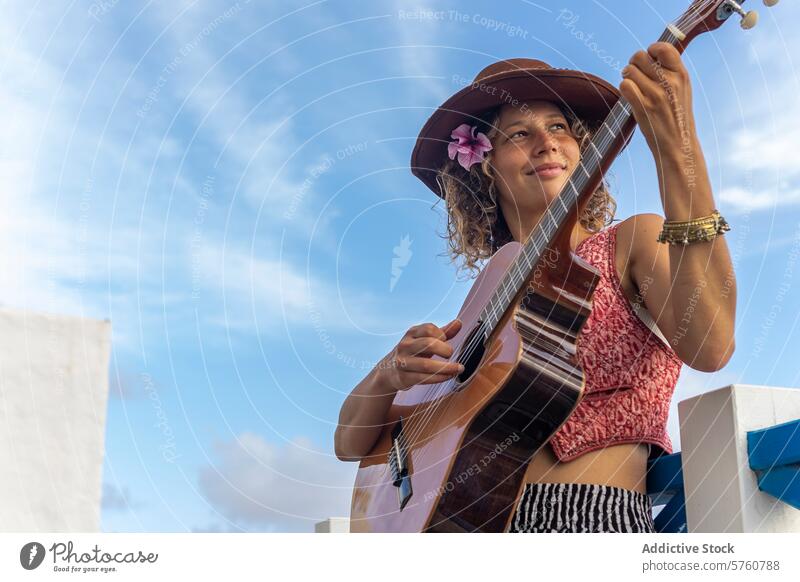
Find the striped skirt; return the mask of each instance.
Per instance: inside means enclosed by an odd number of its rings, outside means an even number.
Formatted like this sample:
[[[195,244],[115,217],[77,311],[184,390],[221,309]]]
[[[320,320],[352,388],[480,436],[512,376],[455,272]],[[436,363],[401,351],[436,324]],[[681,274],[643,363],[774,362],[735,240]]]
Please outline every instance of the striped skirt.
[[[583,532],[649,533],[656,533],[652,517],[652,504],[648,496],[639,492],[612,486],[593,484],[563,483],[526,483],[509,531],[513,533],[536,532],[574,533]]]

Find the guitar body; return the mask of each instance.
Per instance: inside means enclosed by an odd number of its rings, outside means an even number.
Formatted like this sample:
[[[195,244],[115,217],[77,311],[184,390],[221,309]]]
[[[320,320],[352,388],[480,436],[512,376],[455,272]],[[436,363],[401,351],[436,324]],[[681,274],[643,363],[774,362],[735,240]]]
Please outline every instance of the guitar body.
[[[498,250],[477,278],[458,316],[464,323],[460,332],[450,340],[455,357],[468,346],[480,346],[468,360],[463,374],[443,384],[419,385],[398,393],[388,413],[386,426],[370,453],[360,463],[353,492],[350,523],[352,532],[506,532],[522,493],[523,479],[531,458],[565,422],[582,398],[585,382],[575,356],[575,340],[591,310],[591,300],[599,273],[570,250],[565,236],[546,249],[512,309],[507,311],[486,341],[475,341],[480,314],[522,246],[514,241]]]

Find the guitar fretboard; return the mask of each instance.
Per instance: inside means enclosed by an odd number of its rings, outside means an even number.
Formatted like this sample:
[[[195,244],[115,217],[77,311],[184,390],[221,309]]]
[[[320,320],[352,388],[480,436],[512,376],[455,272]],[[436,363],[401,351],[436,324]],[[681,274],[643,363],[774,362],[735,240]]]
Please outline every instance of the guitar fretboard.
[[[572,173],[557,197],[548,206],[539,222],[523,246],[522,251],[511,264],[482,313],[480,318],[492,330],[510,305],[513,299],[525,284],[543,252],[550,244],[568,215],[576,209],[582,192],[586,192],[590,185],[599,183],[602,171],[602,163],[616,143],[632,113],[629,105],[624,99],[620,98],[593,137],[590,144],[582,155],[581,161]]]
[[[523,250],[512,263],[480,315],[484,327],[483,334],[485,338],[489,336],[515,297],[527,282],[542,253],[551,243],[569,214],[576,211],[580,197],[588,194],[589,187],[600,182],[602,178],[603,164],[610,165],[614,148],[620,146],[620,139],[627,125],[632,132],[634,122],[630,105],[621,95],[582,154],[580,162],[572,173],[557,197],[549,204],[542,217],[523,246]],[[676,45],[678,40],[668,27],[658,40]]]

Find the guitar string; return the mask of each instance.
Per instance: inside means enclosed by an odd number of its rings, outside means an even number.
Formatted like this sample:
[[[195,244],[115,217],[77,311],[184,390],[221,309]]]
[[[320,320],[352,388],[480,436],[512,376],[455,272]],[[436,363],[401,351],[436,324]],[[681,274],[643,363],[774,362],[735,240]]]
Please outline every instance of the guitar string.
[[[424,397],[430,405],[424,413],[422,418],[417,421],[417,428],[412,431],[408,441],[416,441],[419,435],[428,425],[433,416],[441,406],[444,394],[449,392],[454,380],[449,379],[443,382],[435,384],[427,390]],[[456,361],[460,361],[465,353],[467,361],[479,344],[486,339],[485,332],[487,321],[483,321],[476,329],[472,339],[458,357]],[[613,123],[618,126],[625,118],[624,116],[629,114],[623,102],[618,108],[616,103],[607,119],[613,119]],[[606,123],[607,133],[598,135],[598,141],[600,148],[607,148],[617,137]],[[532,240],[537,252],[542,252],[535,243],[546,243],[548,236],[541,237],[538,233],[542,231],[538,229]],[[498,312],[490,302],[490,316],[499,320],[502,316],[498,317]],[[584,161],[579,164],[587,178],[579,177],[584,181],[592,175],[585,168]],[[560,195],[552,204],[554,207],[557,199],[565,210],[569,213],[570,207],[565,206]],[[585,185],[576,188],[573,184],[572,188],[573,194],[580,191]],[[507,274],[516,263],[516,259],[506,271]],[[509,299],[514,297],[509,294],[508,289],[504,289]],[[594,139],[591,145],[599,151]],[[437,392],[431,397],[431,391]],[[418,457],[419,463],[423,457]],[[598,158],[602,162],[602,155]],[[449,406],[441,411],[448,410]],[[528,249],[523,249],[523,254]],[[550,211],[549,206],[546,212]]]
[[[689,29],[693,28],[705,17],[700,17],[700,12],[706,10],[713,0],[706,0],[701,4],[689,9],[686,13],[676,20],[675,25],[680,29],[687,25]],[[437,401],[431,401],[431,409],[429,414],[427,414],[427,418],[423,418],[419,426],[419,433],[423,430],[425,426],[423,423],[428,421],[436,411],[436,410],[441,404],[441,400],[440,396],[449,391],[449,385],[453,383],[452,379],[448,380],[433,386],[442,387],[438,395],[433,397],[440,399]],[[481,333],[474,336],[477,339],[470,344],[462,353],[468,353],[467,360],[481,340],[485,324],[485,322],[481,322],[481,326],[477,329],[481,329]],[[667,41],[674,45],[677,40],[678,40],[668,27],[659,38],[659,42]],[[624,98],[620,97],[615,106],[622,103],[621,109],[629,118],[631,113],[628,109],[629,104]],[[515,259],[506,271],[506,272],[501,281],[505,281],[507,273],[511,271],[511,268],[518,265]],[[614,116],[613,109],[607,117],[603,124],[610,130],[610,126],[605,122]],[[562,203],[563,207],[563,201],[561,201],[561,193],[553,202],[551,206],[555,206],[556,200]],[[448,402],[442,412],[446,412],[450,407],[451,402]],[[589,175],[584,166],[583,161],[579,165],[584,171],[589,177]],[[596,151],[598,150],[593,139],[591,145]],[[494,310],[491,299],[488,306]],[[430,394],[430,388],[426,392],[426,399]],[[617,119],[615,125],[619,126],[619,122],[623,120]],[[549,214],[550,206],[548,206],[545,212]],[[508,306],[503,309],[503,316],[508,308]],[[528,251],[527,247],[523,248],[523,252]],[[616,138],[612,133],[612,141]],[[604,144],[600,147],[604,147],[609,144]],[[571,186],[571,178],[568,182]],[[540,229],[536,229],[538,234]],[[599,142],[603,143],[602,138]],[[418,458],[421,460],[424,456]],[[550,314],[552,314],[552,310],[551,308]],[[568,212],[570,210],[565,208]],[[435,402],[437,405],[433,406]]]
[[[425,428],[430,422],[437,410],[441,406],[444,394],[451,393],[450,389],[455,379],[448,379],[448,380],[435,384],[427,389],[424,396],[425,402],[431,404],[423,415],[423,418],[416,422],[417,426],[406,438],[406,442],[414,442]],[[628,103],[624,98],[620,97],[603,123],[609,132],[609,136],[602,136],[599,142],[600,148],[598,148],[593,139],[590,145],[596,152],[601,148],[604,148],[611,144],[618,136],[614,134],[611,128],[608,124],[608,119],[613,119],[612,124],[619,127],[621,122],[627,121],[630,117],[630,112],[628,109]],[[461,351],[456,361],[463,363],[461,359],[465,353],[467,362],[481,342],[485,340],[486,322],[481,320],[481,324],[477,327],[472,339],[465,349]],[[509,291],[505,286],[508,274],[512,268],[520,266],[517,261],[519,254],[512,262],[501,279],[501,286],[508,299],[512,299],[516,292],[512,295],[508,295]],[[554,221],[550,208],[555,207],[557,202],[561,204],[565,211],[569,212],[572,207],[565,207],[561,193],[544,212]],[[674,45],[676,38],[667,28],[658,40],[661,41],[671,40]],[[533,239],[534,243],[546,244],[548,238],[546,234],[543,238],[537,236],[542,231],[539,226]],[[495,297],[497,297],[496,291],[488,304],[491,316],[497,317],[497,312],[492,304]],[[612,110],[622,103],[619,109],[624,114],[622,118],[616,119],[617,114]],[[580,189],[575,187],[570,178],[562,191],[569,185],[573,191],[580,191]],[[578,166],[582,169],[588,178],[590,175],[586,170],[584,162],[580,162]],[[530,248],[526,243],[520,255],[527,253]],[[503,308],[503,312],[497,320],[502,319],[510,304]],[[699,13],[703,7],[699,6],[693,9],[695,13]],[[545,248],[539,249],[537,245],[533,244],[539,254]],[[450,401],[441,412],[446,412],[449,408]],[[677,22],[682,27],[686,23],[679,19]],[[690,26],[693,27],[700,20],[698,19]],[[416,458],[420,463],[424,456]],[[602,155],[598,161],[602,162]],[[692,9],[686,13],[691,14]],[[530,262],[530,257],[525,256]],[[708,0],[704,3],[708,5]],[[585,180],[581,176],[580,180]],[[532,270],[534,265],[530,265]],[[552,315],[552,307],[550,313]]]
[[[669,40],[673,45],[677,39],[667,28],[659,39],[660,41],[664,41]],[[426,454],[422,454],[414,456],[415,465],[422,467],[425,460],[426,460],[427,456]],[[442,414],[448,411],[452,404],[452,399],[450,399],[442,410]],[[443,386],[444,391],[448,391],[448,384],[452,382],[452,380],[448,380],[438,385]],[[441,405],[441,401],[444,398],[440,398],[435,407],[428,416],[429,417],[435,413],[436,409]],[[509,268],[506,272],[506,275],[510,269],[516,264],[516,260]],[[698,6],[695,10],[696,14],[702,9]],[[449,460],[449,457],[445,459],[441,459],[437,462],[441,462],[443,460]],[[420,425],[420,433],[424,426],[425,425]],[[680,18],[678,21],[682,26],[683,24]],[[691,25],[692,29],[696,24],[696,22]],[[431,438],[438,436],[438,432],[437,435],[433,435],[429,438]],[[406,442],[412,442],[410,438]],[[404,460],[406,459],[408,455],[404,456]],[[546,210],[546,212],[549,211],[549,206]],[[623,100],[621,97],[618,102]],[[558,198],[560,200],[560,194]],[[476,337],[480,337],[477,334]],[[611,115],[608,116],[610,119]],[[419,437],[415,437],[414,441],[415,439]],[[707,4],[708,2],[703,3]],[[699,22],[699,19],[696,21]],[[483,328],[483,325],[480,326]],[[432,405],[435,403],[431,403]]]
[[[467,354],[467,361],[476,348],[478,343],[485,339],[485,321],[482,325],[475,330],[481,333],[475,333],[473,341],[462,350],[461,354]],[[706,7],[700,4],[686,12],[688,13],[677,20],[677,25],[682,26],[694,18],[694,20],[689,27],[694,27],[699,20],[695,16]],[[503,291],[507,296],[509,303],[513,296],[509,292],[506,285],[508,278],[508,273],[515,267],[517,267],[517,271],[523,279],[525,278],[519,270],[518,256],[514,260],[509,267],[501,280],[501,286]],[[426,401],[430,399],[431,392],[441,387],[443,391],[448,390],[449,386],[453,381],[451,378],[443,382],[435,384],[427,390],[424,397]],[[665,29],[658,41],[663,41],[670,40],[673,44],[676,39],[669,29]],[[628,103],[623,99],[619,99],[615,106],[622,102],[621,108],[623,114],[628,118],[630,117],[630,112],[627,107]],[[628,120],[624,118],[620,119],[616,118],[612,107],[612,111],[607,119],[613,119],[612,124],[619,126],[621,122]],[[496,291],[489,303],[490,313],[491,316],[497,317],[497,311],[493,305],[494,300],[497,296]],[[568,213],[570,209],[564,206],[561,194],[556,200],[560,203]],[[571,187],[573,191],[578,191],[584,187],[576,188],[571,179],[568,183]],[[590,174],[586,170],[585,165],[582,161],[580,167],[589,178]],[[544,212],[555,222],[549,207]],[[533,263],[527,255],[525,255],[529,262],[530,269],[534,267]],[[600,139],[601,147],[605,147],[608,143]],[[617,137],[611,132],[610,139],[613,141]],[[528,253],[529,247],[523,247],[523,253]],[[593,141],[591,144],[597,152],[599,150]],[[604,121],[604,125],[610,130],[609,124]],[[537,240],[541,243],[542,239],[538,239],[534,238],[534,244]],[[460,356],[456,361],[463,363]],[[504,314],[508,307],[508,305],[502,310]],[[536,247],[537,252],[544,250]],[[551,206],[555,206],[555,200]],[[544,236],[545,242],[548,236]],[[703,3],[707,5],[708,1]],[[602,161],[602,155],[599,159]],[[502,318],[502,314],[498,319]]]
[[[424,429],[437,408],[433,403],[448,391],[454,379],[449,379],[433,385],[426,390],[424,397],[426,402],[430,402],[431,406],[417,423],[419,431],[412,431],[412,439],[419,435],[415,434]],[[489,321],[483,320],[475,330],[474,334],[470,341],[461,352],[456,361],[463,363],[462,358],[468,361],[481,342],[486,339],[486,328]],[[628,113],[623,102],[618,108],[616,103],[608,117],[614,120],[612,124],[619,125]],[[607,133],[599,136],[599,146],[604,149],[612,143],[617,137],[606,123]],[[538,229],[532,238],[532,243],[537,252],[544,250],[544,245],[549,237],[540,235],[541,229]],[[490,317],[499,321],[505,313],[507,307],[503,309],[503,314],[498,317],[498,311],[490,301],[488,306],[490,310]],[[565,206],[561,194],[552,202],[553,208],[558,200],[565,211],[569,212],[573,202],[570,202],[570,207]],[[586,169],[584,161],[579,164],[587,178],[579,177],[582,181],[587,180],[591,175]],[[512,296],[504,281],[501,286],[508,299],[512,299],[516,292]],[[505,272],[510,272],[512,267],[518,266],[519,254]],[[585,184],[577,188],[573,183],[572,188],[573,193],[585,188]],[[529,252],[529,247],[525,247],[520,255]],[[552,216],[549,206],[545,212]],[[591,145],[598,149],[593,140]],[[531,258],[525,255],[529,262]],[[572,178],[568,183],[572,184]],[[543,248],[539,248],[540,243]],[[531,264],[531,269],[535,265]]]
[[[517,267],[517,272],[520,279],[525,279],[531,274],[523,275],[519,269],[519,265],[516,261],[512,263],[501,281],[502,291],[507,294],[506,298],[510,301],[511,297],[508,293],[507,285],[506,284],[509,278],[507,274],[511,271],[511,267]],[[684,15],[678,21],[679,24],[683,25],[685,20],[692,18],[697,12],[702,9],[702,6],[698,6],[693,9],[690,9],[688,13],[688,17]],[[550,207],[548,207],[545,212],[545,216],[543,218],[549,217],[551,221],[555,224],[556,228],[560,226],[553,217],[550,211]],[[529,262],[528,266],[529,270],[533,269],[535,262],[539,260],[537,256],[535,260],[533,260],[526,255],[525,258],[527,258]],[[496,291],[490,299],[489,306],[494,312],[494,301],[498,296]],[[671,34],[668,28],[662,35],[659,39],[659,41],[666,40]],[[580,188],[575,188],[571,182],[567,184],[577,191]],[[541,249],[536,248],[537,253],[541,252]],[[564,209],[569,213],[569,208],[565,207]],[[613,122],[618,124],[620,120],[616,120]],[[526,252],[530,249],[526,248],[522,250]],[[507,306],[500,311],[505,312]],[[608,124],[604,122],[604,126],[605,124],[608,128]],[[609,115],[609,118],[613,117],[613,115]],[[558,199],[560,202],[561,194]],[[625,113],[630,113],[630,111],[626,111]],[[692,24],[693,27],[696,23],[696,22]],[[596,146],[594,150],[597,150]]]
[[[450,379],[443,382],[435,384],[426,391],[424,398],[430,405],[417,424],[418,430],[413,431],[410,440],[416,440],[418,433],[426,428],[441,405],[441,396],[451,391],[454,380]],[[460,353],[456,361],[462,362],[469,359],[479,344],[485,340],[487,324],[494,326],[505,313],[507,307],[503,308],[502,316],[494,305],[496,294],[488,304],[489,314],[489,320],[483,320],[475,330],[471,340]],[[537,255],[542,252],[549,237],[547,234],[541,235],[542,230],[540,227],[531,239],[531,246],[524,247],[521,255],[528,259],[531,270],[535,263],[529,255],[532,248]],[[593,141],[591,145],[597,153],[611,144],[618,136],[613,131],[608,123],[604,121],[606,132],[599,135],[599,140]],[[623,102],[615,105],[608,119],[612,125],[619,126],[630,114]],[[512,294],[507,286],[508,280],[508,274],[515,266],[519,274],[519,254],[507,270],[500,287],[508,300],[512,299],[516,292]],[[585,161],[579,164],[586,177],[578,175],[579,182],[584,182],[582,186],[576,186],[572,178],[569,183],[571,187],[572,196],[585,188],[585,181],[593,174],[587,170]],[[571,201],[569,206],[565,205],[563,197],[559,195],[556,199],[567,213],[575,202]],[[556,225],[557,224],[550,207],[545,211]],[[593,163],[602,163],[602,154]],[[551,207],[556,208],[555,199]]]

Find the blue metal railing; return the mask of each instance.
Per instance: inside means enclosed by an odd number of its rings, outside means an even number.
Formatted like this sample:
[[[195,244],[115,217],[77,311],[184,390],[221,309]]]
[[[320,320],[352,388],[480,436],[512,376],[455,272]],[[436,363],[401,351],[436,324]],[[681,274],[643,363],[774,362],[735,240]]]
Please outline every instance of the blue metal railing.
[[[750,468],[756,472],[759,489],[800,510],[800,419],[759,430],[747,432],[748,455]]]
[[[668,455],[663,455],[648,462],[647,479],[647,492],[654,506],[665,505],[659,514],[654,519],[656,530],[660,533],[673,533],[686,532],[685,498],[681,459],[681,452]]]
[[[748,432],[747,437],[749,466],[756,473],[759,489],[800,510],[800,419],[767,428]],[[648,461],[647,482],[647,492],[654,506],[665,505],[654,521],[657,531],[661,533],[675,533],[687,531],[685,508],[685,496],[680,452],[668,455],[664,455]]]

